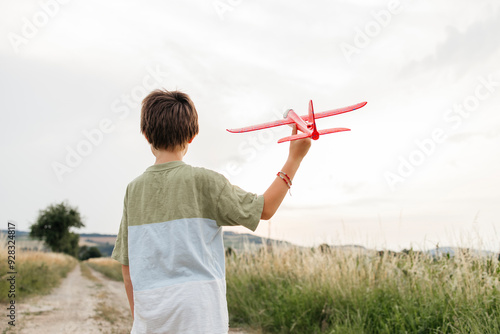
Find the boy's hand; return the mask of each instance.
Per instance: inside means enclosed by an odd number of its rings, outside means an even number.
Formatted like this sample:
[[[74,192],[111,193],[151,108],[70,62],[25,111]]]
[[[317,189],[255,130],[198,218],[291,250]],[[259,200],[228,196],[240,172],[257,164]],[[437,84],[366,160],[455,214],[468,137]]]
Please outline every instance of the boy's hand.
[[[273,216],[282,202],[288,190],[287,184],[281,178],[277,176],[274,181],[264,194],[264,207],[261,215],[261,219],[268,220]],[[287,174],[291,182],[296,172],[299,167],[302,160],[307,153],[311,145],[311,138],[306,138],[304,139],[290,141],[289,155],[287,160],[281,171]],[[292,131],[292,135],[298,134],[295,124]]]
[[[309,138],[305,138],[303,139],[302,139],[290,141],[289,155],[289,159],[298,161],[299,162],[303,159],[308,152],[309,149],[311,145],[311,139]],[[293,125],[292,135],[296,135],[297,133],[297,129],[296,125]]]

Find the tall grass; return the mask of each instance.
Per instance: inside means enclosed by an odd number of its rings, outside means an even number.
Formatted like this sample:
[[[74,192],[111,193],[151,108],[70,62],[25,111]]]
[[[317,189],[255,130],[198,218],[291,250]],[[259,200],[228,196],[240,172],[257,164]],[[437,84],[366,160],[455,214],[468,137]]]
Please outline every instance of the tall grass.
[[[478,257],[467,253],[458,253],[455,257],[434,259],[421,253],[398,254],[394,255],[341,250],[328,250],[324,252],[295,248],[275,248],[269,252],[248,253],[227,257],[227,294],[231,325],[246,325],[269,333],[500,333],[500,267],[497,258]]]
[[[105,275],[107,277],[116,281],[123,281],[122,270],[122,265],[114,259],[108,258],[92,258],[84,262],[89,266]]]
[[[15,292],[15,300],[17,301],[31,295],[41,294],[45,294],[50,292],[52,288],[56,287],[65,276],[74,268],[77,263],[76,259],[68,255],[59,253],[50,253],[27,251],[22,251],[18,249],[15,255]],[[8,297],[11,285],[7,280],[11,275],[6,273],[13,271],[8,268],[7,257],[7,252],[5,236],[0,236],[0,302],[9,302],[12,298]]]

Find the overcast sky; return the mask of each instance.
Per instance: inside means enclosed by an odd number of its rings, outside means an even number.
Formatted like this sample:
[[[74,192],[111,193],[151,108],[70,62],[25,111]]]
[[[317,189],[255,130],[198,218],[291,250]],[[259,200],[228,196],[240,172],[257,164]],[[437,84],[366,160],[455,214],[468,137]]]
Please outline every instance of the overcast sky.
[[[288,107],[303,115],[311,98],[317,112],[367,101],[367,105],[360,110],[318,121],[318,128],[347,127],[353,131],[324,136],[314,142],[294,181],[291,193],[270,223],[262,221],[256,233],[301,244],[359,244],[370,247],[398,249],[454,245],[478,247],[498,251],[500,232],[500,61],[500,3],[496,1],[396,1],[257,1],[237,0],[203,1],[105,1],[32,0],[19,2],[2,1],[0,13],[1,123],[0,223],[5,229],[9,220],[16,222],[19,230],[28,230],[41,209],[64,200],[80,209],[86,226],[81,232],[118,233],[126,185],[155,161],[139,130],[140,100],[154,88],[179,89],[191,95],[200,116],[200,134],[193,142],[185,159],[188,164],[215,169],[249,192],[263,193],[284,163],[289,146],[275,142],[290,133],[289,127],[244,134],[230,134],[224,130],[277,119]]]

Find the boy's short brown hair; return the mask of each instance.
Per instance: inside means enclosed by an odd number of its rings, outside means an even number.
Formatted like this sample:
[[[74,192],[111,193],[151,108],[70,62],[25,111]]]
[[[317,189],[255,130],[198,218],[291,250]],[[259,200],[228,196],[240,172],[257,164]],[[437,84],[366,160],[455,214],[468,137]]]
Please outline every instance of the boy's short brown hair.
[[[145,136],[150,144],[156,149],[165,149],[171,151],[183,149],[188,142],[199,132],[197,111],[193,103],[187,94],[177,91],[158,90],[152,92],[142,101],[141,120],[141,131]]]

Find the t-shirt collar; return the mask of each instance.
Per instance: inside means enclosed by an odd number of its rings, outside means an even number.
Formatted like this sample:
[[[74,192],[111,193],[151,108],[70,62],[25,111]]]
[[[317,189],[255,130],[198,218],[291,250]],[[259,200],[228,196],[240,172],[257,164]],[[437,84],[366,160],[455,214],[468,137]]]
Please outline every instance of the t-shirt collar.
[[[186,164],[182,161],[171,161],[169,162],[168,162],[160,164],[156,164],[151,166],[146,169],[146,172],[152,172],[159,171],[176,168]]]

